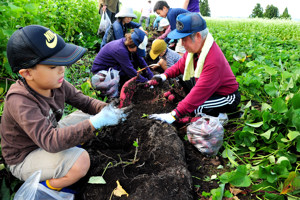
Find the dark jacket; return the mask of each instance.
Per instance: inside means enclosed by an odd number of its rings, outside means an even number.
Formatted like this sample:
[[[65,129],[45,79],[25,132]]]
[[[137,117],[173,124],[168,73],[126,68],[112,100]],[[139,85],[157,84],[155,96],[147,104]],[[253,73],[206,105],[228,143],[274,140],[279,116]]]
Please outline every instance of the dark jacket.
[[[123,38],[127,32],[127,29],[139,28],[141,25],[135,22],[132,22],[132,21],[127,24],[123,25],[121,20],[119,19],[117,19],[112,25],[114,38],[113,39],[113,40],[117,40]],[[112,27],[108,27],[102,40],[101,45],[101,49],[107,42],[107,38],[109,30]]]

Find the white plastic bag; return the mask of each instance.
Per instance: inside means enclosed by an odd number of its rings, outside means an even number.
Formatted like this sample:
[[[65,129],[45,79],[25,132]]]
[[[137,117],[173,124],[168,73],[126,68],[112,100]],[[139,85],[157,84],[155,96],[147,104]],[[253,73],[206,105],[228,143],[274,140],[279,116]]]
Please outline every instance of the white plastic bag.
[[[110,27],[111,23],[110,19],[106,11],[104,11],[101,17],[101,18],[97,34],[98,36],[101,32],[105,32],[108,27]]]
[[[39,183],[41,174],[41,170],[34,172],[22,185],[17,192],[14,197],[14,200],[47,200],[73,200],[74,198],[74,194],[56,191],[50,189]]]
[[[119,93],[118,91],[119,79],[120,81],[119,71],[111,68],[108,71],[104,70],[99,71],[99,72],[92,77],[92,82],[91,80],[92,85],[96,90],[100,90],[102,95],[110,97],[117,97]]]
[[[227,122],[228,118],[226,114],[222,113],[217,117],[210,116],[208,115],[204,115],[196,121],[191,123],[187,128],[187,134],[189,142],[195,146],[201,153],[207,156],[215,156],[218,152],[223,143],[224,130],[223,125]]]

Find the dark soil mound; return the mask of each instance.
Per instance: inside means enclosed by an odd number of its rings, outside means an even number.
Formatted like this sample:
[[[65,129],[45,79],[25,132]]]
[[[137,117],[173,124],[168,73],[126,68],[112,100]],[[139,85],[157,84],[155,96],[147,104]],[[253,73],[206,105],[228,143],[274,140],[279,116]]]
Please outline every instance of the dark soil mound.
[[[185,135],[185,127],[178,124],[174,126],[149,119],[143,116],[155,113],[162,113],[169,112],[176,107],[176,103],[183,98],[182,89],[175,81],[170,83],[167,81],[162,86],[153,88],[144,88],[143,84],[138,84],[138,89],[133,98],[133,109],[126,121],[117,126],[104,128],[97,137],[83,146],[90,154],[92,166],[87,177],[94,176],[101,176],[108,163],[111,163],[103,176],[107,183],[104,185],[81,184],[88,180],[80,180],[81,190],[80,194],[76,195],[76,199],[101,200],[110,199],[111,194],[116,186],[117,179],[124,189],[129,193],[129,197],[124,196],[120,198],[113,196],[112,199],[163,200],[170,199],[174,200],[195,199],[199,198],[197,191],[200,187],[201,191],[209,192],[210,189],[218,187],[217,183],[213,181],[204,183],[203,179],[211,174],[217,174],[212,169],[221,162],[214,159],[210,159],[201,155],[196,148],[184,139]],[[163,93],[171,89],[171,84],[176,97],[174,102],[169,102],[163,97]],[[133,146],[134,141],[138,141],[138,147]]]

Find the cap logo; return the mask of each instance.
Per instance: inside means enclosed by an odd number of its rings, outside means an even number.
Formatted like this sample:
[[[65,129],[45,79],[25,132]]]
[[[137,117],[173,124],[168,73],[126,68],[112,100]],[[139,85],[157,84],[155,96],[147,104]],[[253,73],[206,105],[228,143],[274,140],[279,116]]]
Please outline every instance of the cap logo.
[[[176,29],[179,31],[183,30],[184,26],[184,24],[182,22],[178,21],[177,21],[176,25]]]
[[[46,36],[46,45],[50,48],[55,48],[57,44],[57,35],[51,31],[49,29],[46,33],[44,33],[45,38]]]

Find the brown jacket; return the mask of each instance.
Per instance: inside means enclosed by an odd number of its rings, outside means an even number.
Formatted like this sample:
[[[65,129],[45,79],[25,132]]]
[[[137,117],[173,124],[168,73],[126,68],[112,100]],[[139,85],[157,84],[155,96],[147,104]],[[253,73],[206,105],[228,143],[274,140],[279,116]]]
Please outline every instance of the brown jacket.
[[[56,128],[57,122],[61,119],[63,112],[65,103],[73,106],[85,112],[93,115],[99,112],[107,103],[86,96],[65,80],[60,88],[52,90],[52,97],[46,97],[26,88],[21,80],[20,80],[11,86],[6,96],[3,114],[1,121],[0,128],[2,154],[7,164],[12,165],[22,162],[29,153],[38,148],[42,148],[49,152],[55,153],[77,145],[88,140],[94,136],[92,127],[87,119],[75,125],[62,128]]]
[[[101,9],[103,5],[106,5],[108,10],[112,12],[112,13],[116,13],[117,9],[117,6],[119,2],[119,0],[99,0],[99,9]],[[100,11],[101,13],[103,12],[101,11]]]

